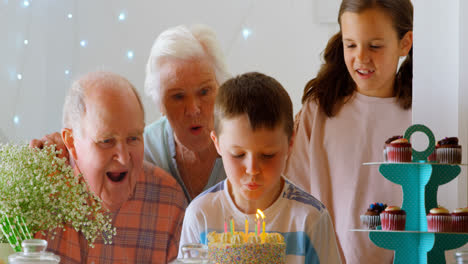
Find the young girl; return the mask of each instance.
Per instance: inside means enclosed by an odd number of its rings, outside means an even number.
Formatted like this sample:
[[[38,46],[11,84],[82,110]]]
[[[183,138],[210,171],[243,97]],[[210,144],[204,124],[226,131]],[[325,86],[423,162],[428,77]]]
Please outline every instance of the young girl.
[[[378,171],[378,166],[364,166],[363,162],[382,161],[382,148],[386,139],[394,135],[402,134],[411,123],[412,79],[412,31],[413,9],[410,0],[342,0],[338,18],[341,30],[331,38],[324,52],[325,61],[316,77],[307,83],[302,100],[303,106],[296,120],[296,139],[285,173],[295,183],[322,201],[329,210],[336,229],[338,241],[345,259],[347,263],[392,263],[393,252],[379,248],[370,241],[367,233],[349,231],[360,227],[360,216],[372,202],[382,202],[394,205],[400,205],[402,200],[401,188],[384,178]],[[399,57],[407,57],[398,69]]]

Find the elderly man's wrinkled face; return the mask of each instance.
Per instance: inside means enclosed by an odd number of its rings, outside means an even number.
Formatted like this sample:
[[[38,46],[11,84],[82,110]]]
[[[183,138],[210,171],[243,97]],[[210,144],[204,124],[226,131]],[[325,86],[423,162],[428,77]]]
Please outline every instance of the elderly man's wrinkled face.
[[[77,158],[75,162],[93,192],[103,200],[105,207],[113,211],[119,208],[132,194],[137,180],[143,168],[144,144],[143,140],[144,120],[143,113],[135,96],[130,89],[89,89],[86,98],[86,113],[81,121],[82,131],[81,136],[75,137],[74,142]]]
[[[209,134],[213,127],[213,119],[214,103],[218,87],[214,70],[209,61],[200,59],[184,60],[171,58],[162,60],[160,64],[161,98],[161,110],[167,117],[173,129],[177,142],[192,150],[204,150],[212,144]]]

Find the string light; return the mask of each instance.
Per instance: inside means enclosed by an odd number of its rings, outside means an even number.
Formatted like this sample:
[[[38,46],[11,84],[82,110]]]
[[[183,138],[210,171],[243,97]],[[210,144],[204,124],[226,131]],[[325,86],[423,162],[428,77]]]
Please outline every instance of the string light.
[[[242,30],[242,34],[245,40],[252,34],[251,30],[247,28],[245,28]]]
[[[118,17],[119,21],[122,21],[126,19],[126,14],[123,12],[121,12]]]
[[[131,50],[130,49],[127,53],[128,60],[129,59],[133,59],[134,55],[134,52]]]
[[[87,39],[80,39],[78,31],[75,24],[81,21],[81,15],[79,17],[76,9],[78,5],[76,3],[75,6],[70,6],[63,10],[59,16],[66,21],[70,32],[76,31],[72,39],[71,43],[79,44],[78,48],[83,48],[83,52],[90,49],[92,50],[95,46],[95,40],[90,38],[92,45],[88,48],[88,43]],[[21,90],[27,81],[35,77],[28,72],[24,62],[20,66],[10,68],[8,72],[8,76],[11,81],[16,83],[18,94],[22,94]],[[25,11],[29,14],[36,11],[37,3],[32,0],[20,0],[16,1],[6,0],[0,0],[0,3],[4,3],[7,4],[15,2],[17,7]],[[74,58],[73,56],[66,60],[62,65],[62,67],[58,69],[58,74],[62,76],[62,78],[68,80],[73,73],[74,75],[76,69],[72,67]],[[37,45],[37,41],[36,37],[32,43],[29,43],[30,33],[29,27],[20,31],[23,33],[23,46],[21,46],[21,38],[16,42],[23,50],[27,56],[26,51],[32,52],[30,49]],[[129,11],[124,9],[116,10],[110,18],[115,23],[127,23],[126,19]],[[131,47],[126,49],[121,50],[120,58],[129,63],[134,63],[135,55],[140,51],[138,50],[134,51]],[[242,38],[246,40],[251,37],[253,33],[252,29],[246,26],[243,20],[240,25],[244,25],[237,29],[236,37],[239,38],[239,31],[240,31]],[[20,106],[15,106],[8,115],[8,119],[12,120],[17,125],[21,122],[16,108],[20,108]],[[23,71],[28,78],[23,80]],[[33,9],[22,9],[31,7]],[[84,37],[89,38],[89,36],[81,36]],[[19,60],[23,62],[28,60]],[[62,70],[62,75],[60,73],[60,69]],[[31,6],[34,2],[35,6]]]

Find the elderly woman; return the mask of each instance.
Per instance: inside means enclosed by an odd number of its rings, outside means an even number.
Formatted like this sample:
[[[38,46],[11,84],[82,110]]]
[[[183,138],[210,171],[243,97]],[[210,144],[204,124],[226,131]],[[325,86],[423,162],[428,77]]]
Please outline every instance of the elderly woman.
[[[173,176],[181,186],[189,202],[204,190],[226,178],[222,162],[210,138],[209,134],[213,127],[213,116],[214,102],[218,87],[230,76],[225,66],[224,59],[214,32],[208,27],[201,25],[196,25],[189,27],[182,25],[163,31],[155,41],[147,63],[145,83],[145,91],[153,100],[163,115],[161,119],[145,127],[144,137],[145,159],[150,162],[162,168]],[[40,140],[32,140],[30,146],[40,147],[47,142],[51,142],[66,150],[58,133],[54,133],[44,137]]]
[[[168,171],[181,185],[189,201],[206,189],[214,185],[226,177],[222,163],[210,138],[209,134],[213,127],[213,115],[215,98],[218,88],[230,75],[227,71],[222,53],[220,49],[214,32],[205,26],[197,25],[191,27],[179,26],[169,29],[161,33],[156,40],[151,50],[146,69],[145,91],[153,100],[163,115],[161,119],[147,126],[144,133],[145,147],[145,159]]]

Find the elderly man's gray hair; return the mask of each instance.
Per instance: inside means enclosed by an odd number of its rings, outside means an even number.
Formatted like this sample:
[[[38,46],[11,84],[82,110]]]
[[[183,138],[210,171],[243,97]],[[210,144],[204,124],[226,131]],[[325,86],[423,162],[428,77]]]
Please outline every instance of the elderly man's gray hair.
[[[153,44],[146,67],[146,74],[144,86],[146,95],[150,96],[159,107],[160,101],[160,76],[158,66],[159,61],[163,58],[176,58],[180,59],[205,58],[209,59],[212,63],[215,72],[216,80],[219,85],[231,77],[227,69],[224,57],[214,31],[205,25],[194,25],[190,27],[184,25],[180,25],[166,30],[159,35]]]
[[[82,132],[81,123],[81,119],[86,112],[86,98],[85,91],[87,86],[96,83],[107,83],[111,82],[116,89],[119,85],[124,86],[128,85],[132,90],[136,97],[143,114],[144,119],[144,109],[139,95],[136,89],[128,80],[121,76],[114,73],[99,71],[95,72],[89,73],[72,83],[64,102],[63,111],[63,117],[62,122],[63,128],[71,128],[76,136],[81,136]]]
[[[74,131],[75,135],[80,136],[81,134],[81,118],[85,112],[84,91],[83,87],[80,85],[79,81],[74,81],[65,99],[63,110],[63,118],[62,122],[64,128],[70,128]]]

